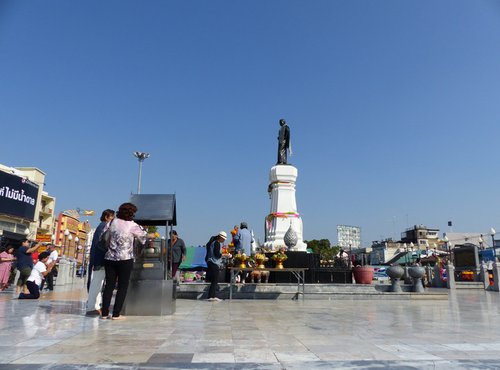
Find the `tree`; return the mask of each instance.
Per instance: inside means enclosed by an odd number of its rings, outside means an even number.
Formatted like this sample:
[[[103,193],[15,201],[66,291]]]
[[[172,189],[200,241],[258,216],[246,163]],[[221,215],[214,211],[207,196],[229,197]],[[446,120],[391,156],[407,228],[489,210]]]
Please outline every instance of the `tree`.
[[[319,254],[322,260],[333,260],[333,258],[338,252],[340,248],[337,246],[332,246],[328,239],[320,239],[322,240],[317,240],[305,241],[310,249],[315,253]]]

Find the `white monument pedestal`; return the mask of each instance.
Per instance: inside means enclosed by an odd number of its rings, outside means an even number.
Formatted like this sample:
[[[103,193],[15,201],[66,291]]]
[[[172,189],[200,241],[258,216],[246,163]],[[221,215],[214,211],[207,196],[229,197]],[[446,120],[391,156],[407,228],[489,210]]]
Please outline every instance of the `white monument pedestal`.
[[[285,234],[291,226],[296,235],[298,240],[293,250],[298,251],[305,251],[308,245],[303,242],[303,227],[302,220],[297,211],[295,192],[295,185],[298,174],[298,170],[294,166],[288,165],[276,165],[270,170],[269,179],[270,183],[269,188],[271,199],[271,205],[270,214],[266,217],[265,230],[265,240],[264,247],[269,249],[276,250],[282,247],[286,247],[284,240]]]

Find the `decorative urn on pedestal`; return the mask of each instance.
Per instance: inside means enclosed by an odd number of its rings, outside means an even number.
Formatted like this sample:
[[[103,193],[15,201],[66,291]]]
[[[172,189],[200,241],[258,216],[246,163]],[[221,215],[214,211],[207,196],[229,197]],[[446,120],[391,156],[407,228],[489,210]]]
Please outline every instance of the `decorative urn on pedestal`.
[[[283,269],[284,268],[283,263],[288,257],[287,256],[281,249],[280,251],[276,252],[271,258],[276,264],[275,268],[279,269]]]
[[[425,292],[425,290],[423,286],[422,279],[425,273],[425,269],[423,267],[417,266],[413,266],[408,269],[408,272],[410,276],[413,280],[413,291],[416,292],[421,293]]]
[[[249,258],[247,255],[243,254],[236,254],[233,259],[234,259],[235,265],[238,265],[239,268],[247,268],[246,263]]]
[[[262,253],[256,253],[254,256],[254,260],[257,268],[262,269],[266,268],[265,267],[264,263],[269,259]]]
[[[387,275],[390,277],[391,281],[391,287],[390,291],[393,292],[401,292],[402,290],[400,284],[400,280],[404,274],[404,270],[401,266],[397,265],[393,265],[395,266],[390,266],[386,271]]]

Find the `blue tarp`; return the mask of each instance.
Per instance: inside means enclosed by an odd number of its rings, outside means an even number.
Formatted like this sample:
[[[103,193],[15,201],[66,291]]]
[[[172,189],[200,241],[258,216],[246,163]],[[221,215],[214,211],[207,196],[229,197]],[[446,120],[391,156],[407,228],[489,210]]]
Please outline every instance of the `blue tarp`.
[[[180,265],[179,269],[190,269],[199,267],[206,268],[207,266],[205,261],[206,249],[204,246],[195,247],[191,246],[186,248],[186,258],[184,262]]]

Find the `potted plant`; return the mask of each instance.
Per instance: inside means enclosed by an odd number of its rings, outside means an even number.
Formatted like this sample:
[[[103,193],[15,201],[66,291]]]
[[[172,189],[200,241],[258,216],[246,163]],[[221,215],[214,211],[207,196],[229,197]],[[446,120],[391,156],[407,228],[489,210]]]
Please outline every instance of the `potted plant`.
[[[283,248],[280,249],[280,250],[273,254],[274,255],[270,258],[274,261],[275,261],[276,265],[275,267],[278,269],[283,269],[283,262],[288,258]]]
[[[269,260],[268,259],[263,253],[256,253],[253,257],[254,262],[255,260],[256,267],[260,269],[264,269],[265,267],[264,263]]]
[[[371,284],[374,276],[374,267],[369,265],[364,265],[365,259],[363,255],[361,261],[362,265],[358,265],[353,268],[353,273],[356,284]]]
[[[233,259],[235,263],[235,265],[238,264],[240,268],[247,268],[246,263],[249,258],[245,253],[239,253],[235,255]]]

